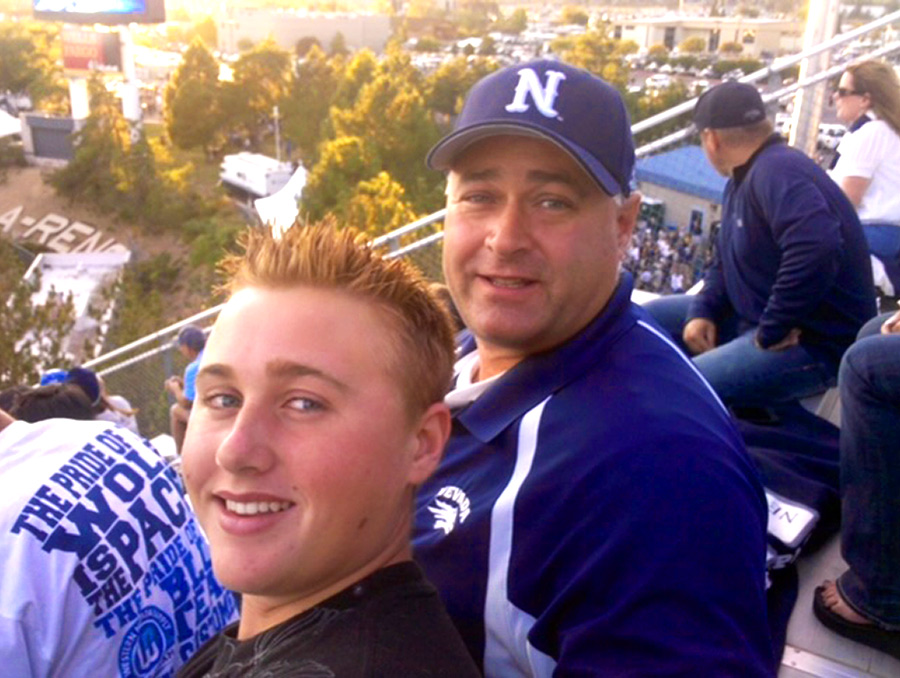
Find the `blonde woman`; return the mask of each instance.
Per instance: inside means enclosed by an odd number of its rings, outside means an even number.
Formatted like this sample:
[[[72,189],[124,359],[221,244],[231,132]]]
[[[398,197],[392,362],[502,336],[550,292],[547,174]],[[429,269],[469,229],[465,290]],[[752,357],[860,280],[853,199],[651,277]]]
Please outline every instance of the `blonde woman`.
[[[893,286],[892,294],[900,293],[900,81],[891,65],[876,61],[866,61],[847,67],[833,96],[838,118],[848,127],[849,133],[845,135],[837,149],[838,155],[831,174],[857,209],[867,237],[871,253],[880,259]]]

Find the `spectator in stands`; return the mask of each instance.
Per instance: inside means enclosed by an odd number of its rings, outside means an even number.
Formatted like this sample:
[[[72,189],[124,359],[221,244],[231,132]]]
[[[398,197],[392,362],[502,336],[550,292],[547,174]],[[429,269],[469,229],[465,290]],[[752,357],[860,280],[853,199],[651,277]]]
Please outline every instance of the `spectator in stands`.
[[[866,61],[847,67],[833,96],[838,117],[848,128],[849,133],[842,138],[831,174],[857,208],[871,251],[884,266],[889,283],[884,286],[889,296],[900,296],[900,82],[891,64],[875,61]]]
[[[220,587],[211,571],[207,544],[181,491],[179,479],[150,446],[130,432],[103,422],[52,418],[33,423],[18,421],[0,410],[0,570],[3,574],[3,593],[0,597],[0,665],[5,678],[29,678],[37,676],[171,676],[205,639],[233,620],[237,609],[232,595]],[[72,384],[52,384],[25,396],[21,412],[37,403],[58,416],[70,397],[79,401],[88,420],[92,413],[86,395]]]
[[[165,381],[165,389],[174,398],[175,402],[170,409],[170,430],[176,445],[176,449],[180,452],[183,442],[188,421],[196,392],[196,378],[205,345],[206,337],[201,329],[192,325],[185,325],[179,332],[176,342],[179,351],[189,362],[185,370],[183,379],[174,375]]]
[[[19,394],[9,412],[15,418],[22,421],[32,423],[54,418],[62,418],[87,421],[93,419],[93,410],[89,399],[82,389],[73,384],[56,382],[23,391]]]
[[[841,392],[841,486],[842,508],[841,542],[842,554],[849,567],[835,582],[827,581],[815,591],[814,613],[826,626],[841,635],[900,658],[900,492],[900,338],[900,311],[884,320],[880,334],[862,338],[848,349],[842,361],[839,380]]]
[[[440,591],[473,656],[488,677],[601,675],[772,676],[774,662],[767,625],[764,577],[766,506],[754,469],[725,410],[691,364],[631,301],[631,277],[619,271],[641,201],[630,185],[635,159],[627,111],[617,90],[586,71],[555,61],[539,60],[502,69],[480,80],[469,94],[454,131],[435,146],[427,157],[430,168],[448,171],[443,257],[446,282],[473,338],[462,345],[454,386],[446,398],[455,418],[446,458],[418,493],[414,553]]]
[[[83,367],[77,367],[68,371],[67,381],[75,384],[83,390],[91,402],[94,414],[94,419],[108,421],[127,428],[136,434],[140,435],[135,416],[136,410],[132,409],[129,402],[122,395],[109,395],[106,391],[105,384],[101,377],[91,370]]]
[[[695,356],[694,363],[728,405],[755,407],[793,401],[823,391],[835,382],[840,358],[864,322],[876,312],[867,245],[854,209],[844,194],[812,160],[789,146],[774,132],[757,89],[750,85],[731,80],[708,90],[697,101],[693,120],[710,163],[729,180],[725,189],[722,224],[717,239],[717,258],[705,274],[703,290],[694,297],[675,295],[648,303],[647,310]]]
[[[242,593],[241,621],[205,645],[180,676],[374,676],[472,678],[479,675],[434,590],[411,559],[410,530],[414,490],[436,467],[450,428],[449,411],[441,400],[451,376],[453,345],[449,317],[419,276],[405,262],[385,260],[358,242],[353,232],[328,225],[291,227],[280,239],[267,230],[254,229],[247,235],[245,255],[226,262],[232,295],[216,320],[197,380],[197,397],[184,446],[183,469],[190,496],[211,543],[214,571],[227,586]]]

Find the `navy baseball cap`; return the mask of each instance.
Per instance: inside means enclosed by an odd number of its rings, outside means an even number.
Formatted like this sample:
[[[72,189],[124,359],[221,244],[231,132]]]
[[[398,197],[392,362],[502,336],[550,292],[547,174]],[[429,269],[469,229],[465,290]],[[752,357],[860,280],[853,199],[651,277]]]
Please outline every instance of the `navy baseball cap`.
[[[757,89],[752,85],[735,81],[726,81],[704,92],[698,99],[693,112],[693,123],[698,130],[707,129],[720,129],[752,125],[761,121],[767,117],[765,106]]]
[[[499,135],[515,135],[539,138],[552,142],[570,155],[608,195],[629,195],[634,171],[635,154],[628,113],[623,100],[615,88],[587,71],[558,61],[539,60],[507,67],[484,77],[470,90],[453,132],[436,144],[428,154],[426,162],[431,169],[448,170],[459,155],[478,140]]]
[[[81,388],[88,397],[92,405],[96,405],[100,402],[101,396],[101,389],[99,380],[95,372],[89,369],[81,367],[77,367],[69,370],[66,381],[73,383]]]

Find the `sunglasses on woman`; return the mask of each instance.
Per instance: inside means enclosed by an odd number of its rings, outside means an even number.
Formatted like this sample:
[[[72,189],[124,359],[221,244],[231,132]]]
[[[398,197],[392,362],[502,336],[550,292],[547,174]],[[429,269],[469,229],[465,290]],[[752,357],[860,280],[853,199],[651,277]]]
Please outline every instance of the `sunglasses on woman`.
[[[865,93],[854,90],[839,87],[834,90],[833,94],[837,97],[842,98],[847,97],[853,95],[862,95]]]

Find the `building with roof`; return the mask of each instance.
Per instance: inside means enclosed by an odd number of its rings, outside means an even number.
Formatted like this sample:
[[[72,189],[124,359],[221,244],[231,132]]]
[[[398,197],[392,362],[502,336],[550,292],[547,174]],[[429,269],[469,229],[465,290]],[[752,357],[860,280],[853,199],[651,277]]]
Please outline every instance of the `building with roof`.
[[[777,56],[798,51],[802,48],[804,25],[802,21],[789,19],[753,18],[739,16],[725,17],[695,17],[680,15],[667,15],[662,17],[642,18],[631,17],[627,18],[615,17],[613,23],[613,37],[624,40],[633,40],[641,48],[647,49],[660,43],[670,50],[676,47],[688,38],[699,37],[705,42],[707,52],[716,52],[723,43],[735,42],[743,46],[741,56],[754,57],[767,56]]]
[[[293,52],[295,45],[303,37],[313,37],[327,49],[338,33],[343,36],[346,46],[352,50],[367,48],[378,53],[382,52],[391,34],[391,24],[389,15],[362,13],[339,13],[309,12],[304,10],[260,9],[229,6],[225,14],[217,21],[218,49],[223,53],[236,54],[240,51],[238,44],[247,41],[256,44],[271,36],[281,48]]]
[[[639,159],[636,165],[635,176],[640,192],[646,197],[661,201],[665,204],[665,224],[682,230],[693,228],[708,236],[710,226],[721,218],[722,197],[726,180],[714,170],[707,160],[701,146],[688,145],[660,154]]]

